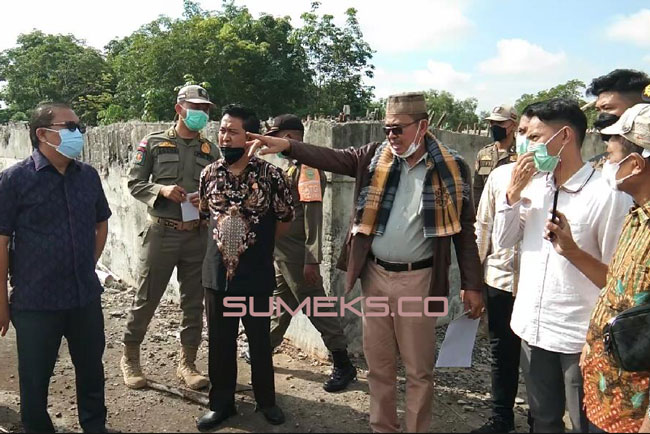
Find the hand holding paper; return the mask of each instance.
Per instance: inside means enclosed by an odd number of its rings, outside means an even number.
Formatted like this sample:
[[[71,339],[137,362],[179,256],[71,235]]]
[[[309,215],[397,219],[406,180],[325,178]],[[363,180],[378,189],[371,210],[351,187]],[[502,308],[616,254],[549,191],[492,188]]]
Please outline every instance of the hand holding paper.
[[[473,350],[480,319],[473,320],[469,318],[465,314],[450,323],[449,325],[436,362],[436,367],[471,367]]]
[[[199,196],[198,192],[194,192],[187,195],[185,201],[181,203],[182,218],[183,222],[198,220],[199,218],[198,204]]]

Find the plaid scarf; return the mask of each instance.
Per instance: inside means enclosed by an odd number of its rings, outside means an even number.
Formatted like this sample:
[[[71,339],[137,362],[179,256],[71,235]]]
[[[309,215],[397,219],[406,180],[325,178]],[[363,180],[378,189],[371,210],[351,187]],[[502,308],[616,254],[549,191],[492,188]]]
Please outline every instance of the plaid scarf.
[[[460,217],[464,200],[469,200],[470,185],[465,181],[470,178],[466,165],[460,163],[463,157],[438,142],[432,134],[428,133],[425,139],[428,156],[427,167],[422,196],[422,205],[424,224],[424,236],[428,238],[449,236],[459,233],[461,229]],[[367,235],[383,235],[393,204],[398,186],[401,171],[399,158],[393,155],[389,143],[386,141],[377,147],[369,168],[370,176],[369,184],[363,187],[358,198],[353,228],[353,234],[359,233]]]

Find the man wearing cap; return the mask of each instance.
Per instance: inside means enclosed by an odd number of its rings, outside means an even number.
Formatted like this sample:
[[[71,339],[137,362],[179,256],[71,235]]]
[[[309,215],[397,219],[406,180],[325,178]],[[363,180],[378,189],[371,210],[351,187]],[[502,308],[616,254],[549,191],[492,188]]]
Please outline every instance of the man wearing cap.
[[[451,261],[451,244],[453,240],[460,268],[462,295],[470,318],[479,318],[483,307],[482,294],[483,284],[473,225],[475,220],[469,167],[460,156],[443,145],[428,131],[428,117],[423,93],[407,93],[389,96],[384,129],[388,139],[382,143],[372,143],[360,148],[330,149],[276,137],[248,134],[252,140],[251,153],[266,145],[261,154],[282,152],[300,163],[323,170],[356,178],[354,215],[347,236],[339,267],[347,271],[345,291],[351,291],[357,279],[361,279],[362,292],[365,297],[384,297],[386,304],[363,303],[363,347],[369,370],[368,379],[370,390],[370,425],[374,432],[397,432],[400,428],[396,406],[397,355],[401,357],[407,376],[406,432],[424,432],[430,429],[433,400],[433,374],[435,358],[435,318],[427,313],[440,311],[442,302],[433,307],[424,298],[431,296],[446,297],[449,293],[449,268]]]
[[[475,165],[474,181],[473,185],[474,191],[474,200],[475,208],[478,209],[479,203],[485,184],[490,173],[496,168],[505,164],[511,163],[517,161],[517,155],[515,147],[515,134],[517,130],[517,114],[513,107],[509,105],[502,105],[494,108],[491,113],[486,119],[490,122],[491,133],[495,142],[491,144],[487,145],[478,152]]]
[[[323,218],[322,201],[327,181],[324,172],[290,161],[286,175],[290,182],[295,205],[295,218],[287,234],[277,240],[275,247],[275,264],[277,287],[273,297],[282,299],[289,308],[294,310],[306,300],[315,297],[327,297],[324,289],[319,266],[322,260],[322,222]],[[309,319],[320,333],[327,348],[331,351],[334,364],[334,368],[330,377],[323,387],[327,392],[335,392],[345,389],[356,377],[356,369],[350,361],[347,351],[347,340],[338,317],[309,315]],[[273,125],[266,134],[277,137],[303,141],[304,126],[296,115],[286,114],[275,118]],[[291,313],[284,309],[279,316],[273,316],[271,326],[271,344],[273,348],[280,345],[292,318]],[[329,310],[335,312],[333,307]]]
[[[650,372],[628,372],[621,370],[614,359],[606,353],[604,346],[604,328],[610,320],[629,308],[650,304],[650,199],[650,104],[638,104],[627,110],[615,124],[602,130],[601,133],[611,136],[608,142],[608,159],[603,166],[602,175],[612,190],[628,193],[634,199],[635,205],[628,214],[614,255],[608,267],[605,263],[589,270],[576,264],[585,275],[590,275],[594,283],[606,282],[593,311],[580,363],[584,381],[584,401],[588,418],[592,426],[588,432],[650,432],[650,422],[648,417],[650,386]],[[569,226],[551,228],[559,235],[567,257],[575,256],[572,251],[577,249]]]
[[[139,236],[140,250],[137,270],[138,276],[137,290],[129,315],[123,340],[124,352],[120,363],[126,385],[131,388],[143,388],[146,384],[146,378],[140,366],[140,347],[149,324],[169,282],[172,272],[176,267],[180,291],[180,306],[183,312],[180,335],[181,347],[177,376],[192,389],[201,389],[210,383],[196,368],[195,361],[200,344],[203,322],[203,288],[201,282],[202,264],[206,250],[207,226],[200,220],[198,210],[198,192],[200,175],[203,168],[220,157],[219,149],[199,133],[207,124],[212,104],[205,89],[197,85],[184,86],[179,92],[175,109],[179,119],[173,127],[166,131],[155,132],[145,137],[138,146],[130,169],[128,185],[132,196],[148,206],[148,218],[144,229]]]

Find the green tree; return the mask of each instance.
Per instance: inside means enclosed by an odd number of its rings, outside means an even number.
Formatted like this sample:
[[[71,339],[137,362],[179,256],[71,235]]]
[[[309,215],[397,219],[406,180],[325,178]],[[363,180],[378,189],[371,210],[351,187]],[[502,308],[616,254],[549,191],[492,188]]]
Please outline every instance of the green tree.
[[[440,128],[456,130],[459,125],[466,127],[473,127],[474,124],[480,122],[476,112],[478,102],[476,98],[469,98],[462,100],[457,99],[448,91],[432,90],[425,92],[425,97],[429,114],[434,114],[434,122],[437,123],[444,114],[445,116]]]
[[[515,108],[520,115],[528,105],[553,98],[566,98],[574,100],[582,107],[587,103],[583,98],[586,88],[585,83],[580,80],[574,79],[549,89],[540,91],[536,94],[523,94],[515,103]],[[590,126],[592,126],[597,114],[594,108],[590,108],[585,110]]]
[[[45,101],[57,101],[71,104],[82,121],[91,124],[97,124],[97,114],[110,102],[112,80],[110,69],[99,51],[88,47],[81,41],[70,35],[47,35],[40,31],[19,35],[16,47],[0,52],[0,81],[7,81],[6,85],[0,92],[0,99],[7,103],[9,112],[29,114],[38,103]]]
[[[337,115],[345,104],[350,105],[352,116],[364,116],[373,96],[373,87],[364,84],[364,78],[372,78],[374,74],[374,67],[370,62],[373,52],[369,44],[365,42],[358,22],[356,9],[350,8],[345,12],[346,24],[342,28],[337,26],[332,15],[326,14],[319,16],[318,12],[320,2],[312,2],[311,11],[301,15],[305,25],[295,31],[295,37],[302,45],[306,51],[310,70],[313,75],[313,98],[309,107],[312,113],[324,115]]]
[[[222,10],[215,12],[201,11],[195,3],[186,1],[185,17],[177,20],[162,17],[144,26],[126,38],[112,41],[106,47],[108,60],[112,66],[117,81],[115,100],[123,110],[121,114],[129,119],[168,120],[174,117],[175,88],[185,83],[188,74],[195,80],[210,83],[209,95],[218,107],[231,102],[242,103],[256,110],[261,118],[307,106],[310,74],[306,67],[306,56],[300,44],[291,38],[293,29],[288,18],[275,18],[266,14],[255,20],[246,7],[237,7],[231,2],[224,2]]]

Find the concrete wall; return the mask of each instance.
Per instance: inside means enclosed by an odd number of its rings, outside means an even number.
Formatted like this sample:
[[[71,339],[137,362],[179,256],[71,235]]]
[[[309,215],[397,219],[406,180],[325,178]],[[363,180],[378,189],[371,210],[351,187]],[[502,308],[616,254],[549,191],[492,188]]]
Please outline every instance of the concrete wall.
[[[127,176],[128,164],[138,143],[147,133],[167,129],[171,123],[125,123],[89,129],[83,159],[94,166],[101,175],[104,187],[113,215],[110,221],[110,231],[106,249],[101,262],[132,286],[135,282],[135,267],[138,251],[137,236],[144,226],[146,215],[146,206],[130,197],[127,187]],[[353,200],[354,179],[338,175],[328,174],[328,186],[324,198],[324,261],[321,267],[326,290],[333,296],[343,296],[344,274],[335,268],[350,220],[354,205]],[[311,121],[306,126],[305,141],[311,143],[336,149],[361,146],[371,142],[384,140],[381,122],[353,122],[342,124],[326,121]],[[27,127],[23,124],[0,125],[0,170],[30,155],[31,149]],[[318,333],[305,316],[301,314],[294,319],[287,333],[287,338],[308,353],[326,357],[327,352]],[[437,130],[436,135],[444,143],[459,152],[466,159],[473,171],[476,152],[492,140],[487,137]],[[362,352],[360,319],[348,315],[342,319],[350,344],[349,351],[360,356]],[[462,309],[458,298],[459,284],[459,273],[455,257],[452,263],[450,309],[453,317]],[[605,150],[597,135],[590,135],[583,147],[583,155],[587,158]],[[216,140],[217,124],[211,123],[205,132],[209,138]],[[177,282],[173,275],[169,293],[177,298]],[[286,161],[271,155],[268,160],[279,166],[286,166]],[[348,296],[349,301],[360,295],[359,284]]]

